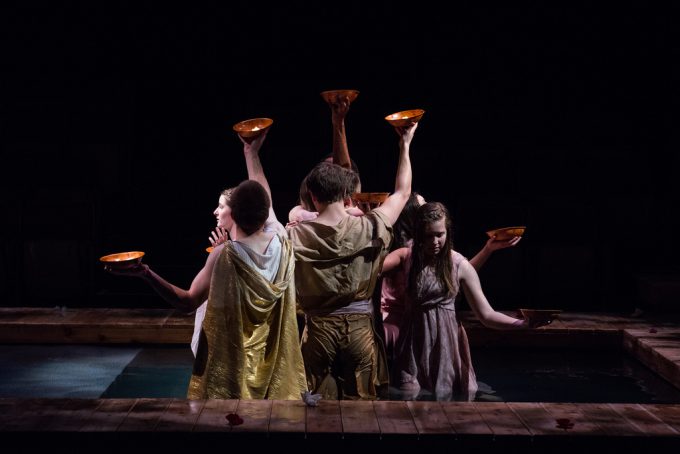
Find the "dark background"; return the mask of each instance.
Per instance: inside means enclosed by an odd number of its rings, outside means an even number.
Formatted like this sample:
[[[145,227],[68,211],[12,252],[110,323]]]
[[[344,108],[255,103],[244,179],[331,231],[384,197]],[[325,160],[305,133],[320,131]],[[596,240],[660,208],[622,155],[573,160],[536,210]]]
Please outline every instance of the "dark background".
[[[584,2],[489,5],[352,1],[348,2],[281,2],[268,6],[253,1],[171,5],[121,1],[109,4],[26,2],[4,7],[1,134],[3,148],[0,292],[2,306],[167,307],[145,283],[104,274],[97,260],[101,255],[128,250],[145,250],[145,261],[167,279],[186,289],[204,261],[219,192],[247,177],[240,143],[230,126],[247,118],[266,116],[275,120],[260,155],[273,191],[275,210],[282,221],[295,203],[300,180],[313,165],[331,150],[330,111],[318,92],[343,87],[361,91],[346,120],[350,153],[360,168],[365,191],[391,191],[397,162],[397,138],[383,116],[402,109],[421,108],[426,110],[411,147],[415,190],[448,206],[453,216],[455,247],[470,258],[484,245],[486,229],[526,224],[526,235],[516,248],[497,252],[480,273],[485,292],[495,308],[538,307],[570,310],[625,312],[640,304],[640,276],[677,276],[679,165],[677,123],[678,44],[674,41],[675,11],[648,4],[599,6]]]

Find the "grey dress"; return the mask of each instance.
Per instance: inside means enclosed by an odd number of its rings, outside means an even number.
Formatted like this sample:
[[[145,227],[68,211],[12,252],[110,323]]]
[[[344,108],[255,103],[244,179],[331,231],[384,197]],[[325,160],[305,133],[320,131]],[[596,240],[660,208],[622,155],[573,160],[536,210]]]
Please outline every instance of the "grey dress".
[[[464,328],[457,321],[454,303],[460,288],[458,272],[461,262],[467,259],[459,253],[452,251],[454,292],[450,295],[446,295],[441,284],[435,279],[433,267],[424,268],[418,278],[418,290],[415,296],[406,298],[407,314],[396,349],[397,354],[393,379],[405,398],[415,398],[424,390],[430,392],[436,400],[452,400],[473,401],[478,387],[470,356],[469,344]],[[411,258],[410,251],[407,259],[409,263]]]

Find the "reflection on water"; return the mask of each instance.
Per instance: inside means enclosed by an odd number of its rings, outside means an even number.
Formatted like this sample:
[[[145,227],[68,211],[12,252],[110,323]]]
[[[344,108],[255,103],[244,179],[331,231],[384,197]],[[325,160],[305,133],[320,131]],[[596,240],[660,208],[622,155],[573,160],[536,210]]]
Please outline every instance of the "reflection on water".
[[[92,398],[185,397],[193,365],[193,356],[188,345],[158,346],[8,345],[0,347],[0,397],[73,397]],[[577,351],[487,347],[473,347],[471,352],[479,386],[476,401],[632,403],[680,403],[680,391],[630,356],[620,351]],[[390,400],[435,400],[434,394],[421,389],[416,396],[405,394],[394,388],[390,388]]]
[[[583,350],[545,349],[537,350],[516,348],[510,349],[494,347],[476,347],[471,350],[472,359],[479,384],[478,401],[552,402],[635,403],[680,403],[680,391],[634,358],[619,350],[587,351]]]

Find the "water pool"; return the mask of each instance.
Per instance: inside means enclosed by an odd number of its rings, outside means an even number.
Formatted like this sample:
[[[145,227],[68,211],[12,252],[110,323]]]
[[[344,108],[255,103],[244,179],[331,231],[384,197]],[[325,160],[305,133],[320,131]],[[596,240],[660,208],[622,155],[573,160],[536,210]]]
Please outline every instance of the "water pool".
[[[45,345],[1,345],[0,350],[0,397],[153,398],[185,398],[193,363],[193,356],[188,346],[181,345],[159,346]],[[680,391],[633,358],[619,350],[575,351],[557,350],[511,349],[478,346],[472,348],[472,358],[480,388],[477,401],[550,402],[636,403],[680,403]],[[417,400],[434,400],[427,392],[421,392]],[[391,389],[391,398],[400,400],[399,391]]]

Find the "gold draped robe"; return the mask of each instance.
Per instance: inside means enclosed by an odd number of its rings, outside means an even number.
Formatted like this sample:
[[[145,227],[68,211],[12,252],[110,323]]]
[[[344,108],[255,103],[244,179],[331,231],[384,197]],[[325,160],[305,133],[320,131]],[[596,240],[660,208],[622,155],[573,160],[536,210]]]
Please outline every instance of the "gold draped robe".
[[[282,245],[280,265],[274,280],[270,282],[248,265],[228,243],[216,261],[212,276],[207,308],[188,392],[188,399],[220,398],[225,399],[301,399],[301,393],[307,390],[304,367],[300,347],[295,307],[294,258],[291,244],[287,239],[279,237]]]

